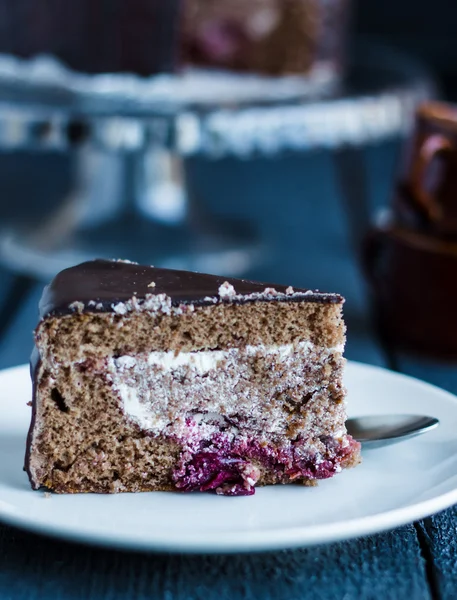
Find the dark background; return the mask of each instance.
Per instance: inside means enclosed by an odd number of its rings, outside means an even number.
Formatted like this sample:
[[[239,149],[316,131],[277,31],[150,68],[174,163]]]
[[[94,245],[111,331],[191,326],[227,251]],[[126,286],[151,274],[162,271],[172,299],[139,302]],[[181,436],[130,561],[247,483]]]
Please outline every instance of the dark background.
[[[449,99],[457,99],[457,0],[358,0],[355,5],[354,18],[354,28],[357,33],[366,34],[379,37],[425,61],[437,70],[443,82],[443,91]]]

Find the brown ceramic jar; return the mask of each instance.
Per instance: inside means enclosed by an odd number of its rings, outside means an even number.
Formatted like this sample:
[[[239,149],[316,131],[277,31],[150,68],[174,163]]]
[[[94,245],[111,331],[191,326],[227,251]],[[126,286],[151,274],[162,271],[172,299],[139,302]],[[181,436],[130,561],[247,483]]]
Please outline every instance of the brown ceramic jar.
[[[457,106],[439,102],[427,102],[417,109],[414,131],[404,148],[403,162],[399,177],[399,183],[393,209],[397,220],[404,226],[422,230],[433,235],[457,238]]]
[[[405,148],[400,176],[389,218],[372,229],[367,238],[364,250],[365,269],[371,288],[378,330],[385,342],[395,348],[403,348],[418,354],[457,360],[457,107],[441,103],[427,103],[419,108],[413,133]]]

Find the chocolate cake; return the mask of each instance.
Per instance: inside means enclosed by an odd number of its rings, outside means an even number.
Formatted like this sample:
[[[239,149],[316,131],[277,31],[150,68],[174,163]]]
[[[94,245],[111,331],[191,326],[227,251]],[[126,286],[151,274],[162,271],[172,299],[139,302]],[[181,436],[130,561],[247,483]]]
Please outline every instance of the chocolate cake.
[[[33,489],[43,487],[58,492],[132,492],[162,490],[211,491],[227,495],[251,495],[256,485],[299,483],[311,485],[359,462],[359,445],[345,432],[345,391],[343,381],[345,328],[342,318],[342,296],[187,272],[147,267],[124,261],[96,260],[60,272],[44,291],[40,304],[41,320],[36,330],[32,372],[34,386],[32,421],[27,443],[26,466]]]
[[[323,62],[338,72],[341,66],[349,0],[117,0],[113,2],[98,0],[81,0],[71,3],[64,3],[59,0],[0,0],[0,52],[9,52],[27,58],[42,53],[54,54],[74,69],[88,73],[109,72],[132,72],[146,76],[163,72],[170,72],[184,65],[195,64],[234,70],[253,71],[270,74],[306,73]]]

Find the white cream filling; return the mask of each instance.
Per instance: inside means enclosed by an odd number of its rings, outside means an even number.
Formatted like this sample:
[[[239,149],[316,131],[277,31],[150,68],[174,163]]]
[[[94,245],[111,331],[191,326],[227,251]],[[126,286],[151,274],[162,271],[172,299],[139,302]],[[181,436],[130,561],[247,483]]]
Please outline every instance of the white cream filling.
[[[162,431],[167,424],[167,420],[155,414],[147,404],[141,401],[138,392],[136,388],[124,383],[120,383],[117,387],[119,393],[121,397],[124,412],[128,417],[130,419],[137,423],[142,429],[150,431]]]
[[[148,378],[153,386],[157,384],[157,378],[177,372],[185,373],[188,369],[199,380],[204,382],[203,377],[219,367],[224,370],[223,361],[243,367],[243,357],[259,354],[263,356],[273,356],[277,362],[286,364],[300,361],[315,349],[315,345],[307,340],[296,344],[277,345],[273,346],[253,345],[225,350],[186,352],[176,353],[172,351],[152,353],[135,357],[127,356],[110,359],[109,370],[115,388],[119,394],[124,414],[144,430],[158,433],[171,426],[177,430],[186,427],[185,423],[178,420],[171,421],[168,409],[168,394],[166,388],[160,397],[149,389],[148,382],[143,380],[140,388],[135,377],[140,371],[149,373]],[[241,398],[231,390],[227,389],[223,399],[205,406],[205,414],[194,414],[194,421],[201,427],[216,429],[225,419],[217,410],[220,401],[226,404],[244,404],[248,406],[252,401],[248,398]],[[282,411],[278,409],[278,414],[270,414],[269,432],[281,430]],[[324,350],[326,354],[343,353],[344,344]],[[184,397],[180,406],[184,414],[194,408]],[[157,377],[151,372],[150,367],[157,368]],[[260,417],[262,410],[258,405],[256,417]],[[296,376],[291,371],[291,380]],[[257,407],[254,401],[253,408]]]
[[[223,351],[217,350],[190,352],[179,352],[177,355],[174,351],[160,352],[153,352],[148,355],[147,361],[150,366],[156,366],[165,371],[175,371],[181,367],[189,367],[202,375],[206,374],[213,369],[217,368],[218,364],[224,360],[234,357],[241,354],[249,356],[252,356],[260,352],[265,355],[276,355],[279,360],[284,360],[291,356],[294,352],[307,353],[314,349],[315,345],[307,340],[294,345],[294,344],[269,346],[261,345],[249,345],[241,349],[235,348]],[[137,358],[129,356],[125,356],[113,359],[116,367],[125,367],[130,368],[135,366]],[[342,353],[345,345],[341,345],[328,349],[328,353]]]

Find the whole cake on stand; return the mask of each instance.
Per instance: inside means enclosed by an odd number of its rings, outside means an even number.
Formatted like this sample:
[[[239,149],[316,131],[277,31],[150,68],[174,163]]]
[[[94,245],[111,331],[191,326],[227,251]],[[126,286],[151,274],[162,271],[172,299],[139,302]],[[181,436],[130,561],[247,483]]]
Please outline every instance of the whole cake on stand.
[[[331,80],[341,75],[349,0],[166,0],[118,0],[108,3],[101,0],[85,0],[69,5],[53,0],[39,6],[32,0],[1,0],[0,51],[27,58],[44,53],[55,55],[72,69],[88,73],[130,72],[145,76],[174,71],[190,65],[273,75],[296,74],[312,76],[318,70],[326,70]]]

